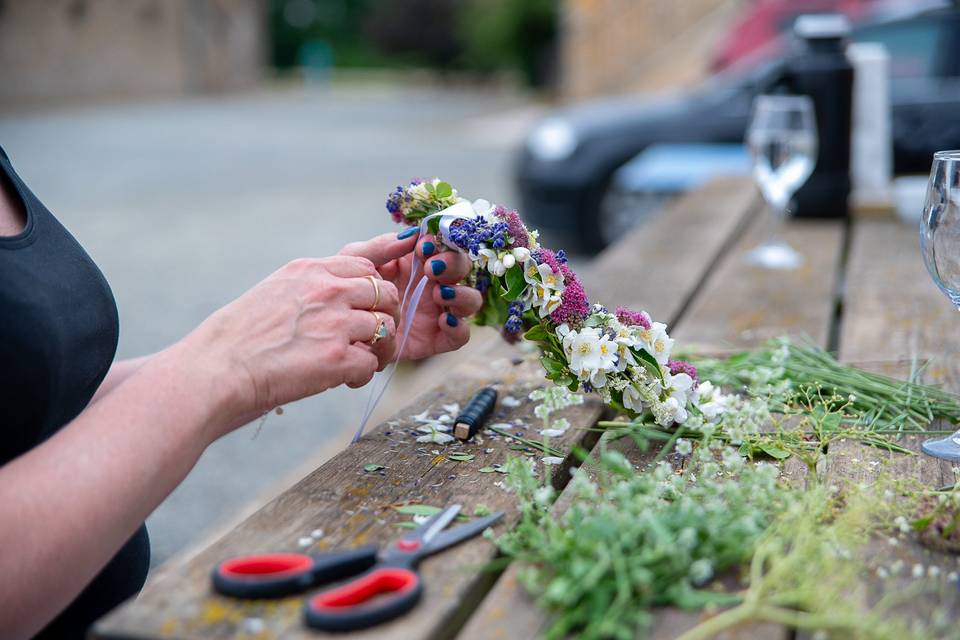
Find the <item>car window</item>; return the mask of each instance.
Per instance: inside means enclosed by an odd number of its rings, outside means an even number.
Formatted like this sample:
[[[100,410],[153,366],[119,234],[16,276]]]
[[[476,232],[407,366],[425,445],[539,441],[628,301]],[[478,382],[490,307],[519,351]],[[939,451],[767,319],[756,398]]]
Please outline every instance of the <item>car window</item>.
[[[892,78],[909,78],[930,77],[937,74],[936,66],[938,49],[943,32],[943,23],[928,20],[917,20],[875,25],[858,29],[853,35],[854,40],[860,42],[876,42],[884,45],[890,55],[890,74]]]

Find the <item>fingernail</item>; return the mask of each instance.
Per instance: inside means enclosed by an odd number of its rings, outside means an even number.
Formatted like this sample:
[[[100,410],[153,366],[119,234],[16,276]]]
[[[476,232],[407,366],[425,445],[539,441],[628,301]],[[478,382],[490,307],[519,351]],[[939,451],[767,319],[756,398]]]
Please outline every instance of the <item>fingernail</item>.
[[[406,239],[414,235],[418,232],[419,228],[417,227],[411,227],[404,230],[397,234],[397,239],[400,240]]]
[[[441,260],[431,260],[431,267],[432,271],[435,276],[442,274],[446,268],[446,264]]]
[[[459,320],[452,314],[448,312],[446,315],[446,321],[447,325],[451,327],[455,327],[459,324]]]
[[[440,291],[442,299],[446,300],[450,300],[455,298],[456,292],[454,288],[450,286],[444,285],[440,285]]]
[[[426,256],[432,255],[436,249],[434,243],[429,241],[423,242],[422,249],[423,255]]]

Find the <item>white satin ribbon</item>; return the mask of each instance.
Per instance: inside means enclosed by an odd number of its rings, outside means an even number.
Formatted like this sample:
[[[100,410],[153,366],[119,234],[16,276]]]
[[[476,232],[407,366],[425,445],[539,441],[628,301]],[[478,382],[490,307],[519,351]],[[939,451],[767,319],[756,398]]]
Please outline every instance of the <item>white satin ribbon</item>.
[[[428,282],[428,277],[423,275],[415,288],[403,317],[403,322],[399,346],[392,362],[375,377],[359,426],[350,444],[358,442],[372,414],[387,388],[396,370],[396,365],[408,339],[414,316]],[[439,236],[444,245],[454,250],[463,251],[451,241],[449,236],[452,223],[459,219],[472,219],[477,215],[469,201],[461,201],[454,205],[422,219],[417,235],[417,242],[426,233],[428,220],[440,217]],[[415,253],[411,263],[410,277],[402,298],[400,306],[402,311],[417,275],[423,267],[425,260],[417,261]]]

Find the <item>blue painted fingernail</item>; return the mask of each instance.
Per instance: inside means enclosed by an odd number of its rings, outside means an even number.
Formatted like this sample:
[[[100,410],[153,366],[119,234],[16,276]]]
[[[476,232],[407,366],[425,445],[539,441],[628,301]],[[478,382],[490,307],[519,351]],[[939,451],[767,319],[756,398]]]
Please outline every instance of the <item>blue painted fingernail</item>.
[[[433,254],[435,252],[436,248],[433,242],[427,241],[422,244],[422,252],[424,256],[428,256]]]
[[[450,286],[444,285],[440,285],[440,291],[442,299],[446,300],[450,300],[455,298],[456,292],[454,288]]]
[[[446,264],[441,260],[431,260],[431,267],[432,271],[435,276],[442,274],[446,268]]]
[[[446,321],[447,325],[451,327],[455,327],[459,324],[459,320],[452,314],[448,312],[446,315]]]
[[[419,228],[417,227],[411,227],[404,230],[397,234],[397,239],[402,240],[406,239],[414,235],[418,232]]]

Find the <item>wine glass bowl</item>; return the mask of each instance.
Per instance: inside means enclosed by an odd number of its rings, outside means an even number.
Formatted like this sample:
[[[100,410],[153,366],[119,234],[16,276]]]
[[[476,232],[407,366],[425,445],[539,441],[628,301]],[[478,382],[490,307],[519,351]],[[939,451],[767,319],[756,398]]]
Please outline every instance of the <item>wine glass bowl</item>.
[[[921,251],[927,269],[935,284],[960,309],[960,150],[937,152],[934,156],[920,226],[920,237]]]
[[[960,150],[935,152],[927,187],[926,196],[920,222],[920,244],[922,257],[930,276],[941,291],[960,309]],[[960,430],[945,438],[928,440],[921,444],[921,450],[931,456],[953,461],[960,461]]]
[[[818,143],[813,101],[809,96],[787,95],[760,95],[754,100],[753,113],[745,138],[753,163],[753,173],[761,192],[773,215],[771,231],[767,240],[747,254],[747,260],[754,265],[774,269],[790,269],[798,267],[802,262],[802,256],[779,238],[779,227],[786,216],[791,198],[812,174],[817,154]]]

